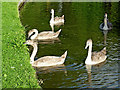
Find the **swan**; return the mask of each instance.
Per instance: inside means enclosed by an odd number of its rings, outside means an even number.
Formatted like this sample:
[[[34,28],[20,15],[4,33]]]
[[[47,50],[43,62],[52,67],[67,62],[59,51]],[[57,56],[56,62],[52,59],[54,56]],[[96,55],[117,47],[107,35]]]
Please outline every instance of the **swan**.
[[[106,47],[104,47],[101,51],[97,52],[92,52],[92,40],[90,39],[88,40],[87,40],[85,49],[87,49],[88,45],[89,46],[88,53],[88,55],[85,61],[85,64],[92,65],[98,64],[105,61],[107,57],[106,54]]]
[[[45,56],[40,58],[35,61],[34,62],[34,58],[37,52],[38,48],[37,47],[37,43],[33,41],[35,40],[28,40],[23,44],[27,44],[33,46],[34,49],[33,50],[32,54],[30,58],[30,65],[31,63],[33,67],[41,67],[50,66],[59,65],[64,63],[67,55],[67,51],[61,56],[60,57],[56,56]]]
[[[50,24],[51,27],[53,32],[54,32],[54,25],[59,25],[57,26],[64,25],[64,15],[61,16],[63,17],[58,17],[57,15],[54,19],[54,9],[51,9],[51,13],[52,13],[51,17]]]
[[[61,29],[56,32],[49,31],[45,31],[38,33],[38,30],[37,29],[33,29],[29,31],[28,34],[28,38],[33,39],[43,40],[57,38],[58,37],[61,31]]]
[[[107,13],[105,13],[104,18],[104,23],[100,24],[100,29],[103,30],[111,30],[112,28],[112,23],[109,22],[107,18]]]

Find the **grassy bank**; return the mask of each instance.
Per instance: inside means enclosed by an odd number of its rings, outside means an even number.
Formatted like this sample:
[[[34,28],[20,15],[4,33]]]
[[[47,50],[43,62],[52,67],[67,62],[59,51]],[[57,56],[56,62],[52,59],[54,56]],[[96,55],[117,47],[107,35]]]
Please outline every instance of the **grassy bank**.
[[[2,65],[2,40],[1,42],[2,36],[2,15],[0,13],[0,90],[1,90],[2,86],[2,69],[1,71]],[[2,5],[0,1],[0,11],[1,13],[2,11],[2,6],[1,5]]]
[[[2,5],[2,88],[39,88],[35,74],[35,70],[32,67],[29,62],[30,62],[28,50],[26,46],[27,45],[23,45],[24,41],[25,43],[25,29],[21,26],[18,14],[17,7],[17,2],[3,2]]]

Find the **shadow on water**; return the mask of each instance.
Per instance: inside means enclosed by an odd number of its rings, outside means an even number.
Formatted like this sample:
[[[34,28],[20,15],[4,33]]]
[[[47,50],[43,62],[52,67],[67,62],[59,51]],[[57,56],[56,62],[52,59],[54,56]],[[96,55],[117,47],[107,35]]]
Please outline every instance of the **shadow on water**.
[[[24,27],[25,27],[26,31],[26,35],[27,37],[27,32],[32,29],[35,28],[39,30],[39,32],[46,30],[51,30],[49,23],[50,17],[51,19],[50,10],[53,8],[55,11],[55,16],[60,16],[64,14],[65,16],[65,22],[64,26],[56,27],[55,25],[55,31],[56,31],[61,28],[62,32],[60,33],[59,40],[47,41],[39,41],[38,50],[36,57],[37,58],[48,55],[52,55],[59,56],[67,50],[68,51],[68,55],[66,60],[64,66],[47,67],[43,68],[35,68],[37,75],[37,77],[40,81],[42,78],[42,82],[41,86],[44,88],[98,88],[104,87],[111,88],[118,88],[118,78],[120,73],[118,71],[118,66],[119,68],[118,62],[120,59],[118,59],[119,53],[118,49],[120,46],[119,47],[119,42],[120,38],[118,34],[119,32],[120,18],[119,11],[120,7],[120,3],[112,3],[114,2],[106,3],[98,2],[90,3],[92,2],[87,3],[79,2],[29,2],[25,5],[24,9],[21,10],[20,15],[21,22]],[[95,66],[91,69],[91,73],[88,73],[85,66],[84,62],[87,56],[87,50],[83,49],[85,48],[85,44],[86,42],[90,37],[93,41],[93,51],[100,51],[104,46],[105,45],[107,49],[107,57],[108,57],[105,64],[98,68]],[[100,23],[103,23],[104,15],[104,14],[107,10],[109,20],[113,24],[113,28],[108,34],[108,31],[103,31],[103,33],[100,32],[99,27]],[[30,46],[30,53],[32,52],[32,48]]]

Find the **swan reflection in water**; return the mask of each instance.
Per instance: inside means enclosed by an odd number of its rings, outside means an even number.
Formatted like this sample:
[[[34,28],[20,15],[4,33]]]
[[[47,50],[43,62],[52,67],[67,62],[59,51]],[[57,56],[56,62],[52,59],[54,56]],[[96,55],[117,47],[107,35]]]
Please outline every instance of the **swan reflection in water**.
[[[54,38],[52,39],[40,40],[34,39],[30,41],[37,42],[37,44],[51,44],[60,43],[62,41],[58,38]]]
[[[62,65],[51,66],[47,67],[34,67],[34,68],[36,71],[36,76],[38,80],[38,82],[40,85],[44,83],[44,79],[40,78],[41,74],[47,74],[57,72],[63,72],[63,75],[67,76],[67,70],[64,64],[60,64]]]
[[[37,74],[39,74],[43,73],[44,74],[53,72],[62,71],[66,74],[64,75],[67,75],[67,72],[66,68],[64,64],[59,65],[52,66],[44,67],[34,67],[34,69],[35,69]]]
[[[104,45],[106,45],[107,36],[108,30],[104,30],[102,31],[104,35]]]
[[[92,72],[92,67],[97,67],[97,69],[102,67],[107,61],[104,61],[104,62],[94,65],[86,65],[86,69],[88,74],[88,78],[89,88],[93,88],[91,87],[92,85],[92,75],[91,70]],[[94,78],[94,77],[93,76],[93,78]]]
[[[38,44],[52,44],[61,42],[62,41],[58,38],[54,38],[52,39],[41,40],[37,40],[38,42]]]

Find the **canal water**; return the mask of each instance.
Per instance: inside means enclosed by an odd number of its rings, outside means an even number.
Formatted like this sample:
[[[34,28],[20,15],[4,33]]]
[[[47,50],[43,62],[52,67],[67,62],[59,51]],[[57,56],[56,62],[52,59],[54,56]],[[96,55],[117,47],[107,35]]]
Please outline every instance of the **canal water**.
[[[68,53],[65,63],[62,65],[51,67],[35,68],[37,77],[40,85],[43,88],[100,88],[104,87],[111,88],[119,88],[120,86],[120,81],[119,83],[120,77],[120,60],[119,56],[120,44],[120,35],[119,37],[120,29],[120,3],[114,2],[110,2],[106,3],[102,2],[52,2],[27,2],[20,12],[20,19],[23,26],[25,27],[26,31],[26,35],[27,37],[27,32],[32,29],[35,28],[39,30],[39,32],[47,30],[51,30],[51,26],[50,28],[49,22],[51,18],[50,10],[53,9],[55,10],[55,16],[60,16],[65,15],[65,23],[64,25],[59,27],[55,26],[55,31],[62,29],[62,31],[60,34],[59,38],[56,40],[51,41],[47,42],[39,42],[38,47],[38,51],[36,57],[37,58],[48,55],[61,56],[67,49]],[[107,57],[106,62],[103,63],[95,66],[91,66],[87,67],[84,62],[87,56],[87,51],[89,50],[84,49],[86,44],[86,41],[91,38],[93,41],[93,51],[99,51],[105,47],[106,45],[107,51]],[[102,31],[99,29],[99,25],[103,22],[105,12],[107,12],[109,21],[113,24],[113,29],[109,31]],[[30,53],[31,55],[33,49],[30,45],[29,50],[30,48]]]

